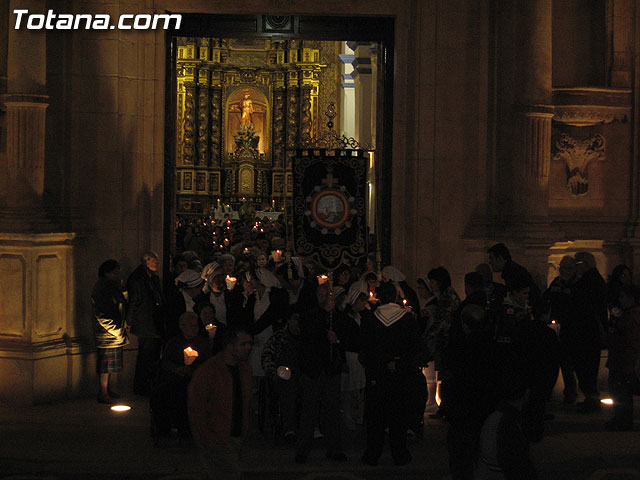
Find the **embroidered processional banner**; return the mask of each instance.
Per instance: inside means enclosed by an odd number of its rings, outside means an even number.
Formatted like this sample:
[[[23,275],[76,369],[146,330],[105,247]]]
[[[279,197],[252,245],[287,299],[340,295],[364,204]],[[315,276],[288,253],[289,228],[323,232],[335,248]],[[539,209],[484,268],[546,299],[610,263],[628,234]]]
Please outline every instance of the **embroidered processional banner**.
[[[294,248],[298,256],[311,257],[328,270],[333,270],[346,260],[356,260],[365,256],[367,251],[366,240],[366,188],[368,153],[364,150],[349,150],[343,149],[327,150],[309,149],[297,151],[293,166],[293,220]]]

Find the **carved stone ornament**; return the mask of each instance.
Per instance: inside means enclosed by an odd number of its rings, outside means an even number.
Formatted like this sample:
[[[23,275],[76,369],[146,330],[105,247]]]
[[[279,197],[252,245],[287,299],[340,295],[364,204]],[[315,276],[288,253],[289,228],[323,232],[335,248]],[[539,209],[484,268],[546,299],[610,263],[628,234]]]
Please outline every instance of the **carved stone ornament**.
[[[630,116],[630,108],[620,107],[597,106],[569,105],[555,106],[554,121],[580,127],[617,122],[626,123]]]
[[[601,135],[597,134],[583,139],[578,138],[574,138],[566,134],[562,134],[553,137],[553,161],[564,161],[566,165],[567,186],[572,195],[579,196],[586,194],[589,186],[589,179],[588,168],[590,163],[594,160],[605,160],[605,138]]]

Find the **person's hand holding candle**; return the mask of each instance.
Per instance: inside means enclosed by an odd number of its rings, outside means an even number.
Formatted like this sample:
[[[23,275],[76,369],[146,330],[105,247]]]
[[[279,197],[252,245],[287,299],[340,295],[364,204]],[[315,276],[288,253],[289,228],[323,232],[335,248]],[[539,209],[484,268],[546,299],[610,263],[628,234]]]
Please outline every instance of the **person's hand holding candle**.
[[[233,290],[237,282],[237,279],[234,277],[229,276],[231,275],[227,275],[225,279],[226,284],[227,288],[229,291]]]
[[[184,362],[186,366],[191,365],[195,361],[198,356],[198,351],[194,350],[189,346],[183,350],[184,352]]]

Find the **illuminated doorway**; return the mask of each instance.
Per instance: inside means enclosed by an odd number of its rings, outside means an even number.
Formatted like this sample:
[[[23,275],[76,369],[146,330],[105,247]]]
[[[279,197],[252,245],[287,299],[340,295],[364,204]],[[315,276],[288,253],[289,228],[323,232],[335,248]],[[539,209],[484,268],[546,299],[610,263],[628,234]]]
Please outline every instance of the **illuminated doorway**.
[[[181,250],[175,239],[176,228],[181,222],[220,217],[225,213],[237,216],[247,212],[261,215],[287,212],[293,188],[291,162],[296,148],[331,131],[349,137],[373,149],[369,163],[368,209],[369,249],[388,259],[389,246],[392,115],[393,18],[194,15],[184,15],[181,30],[167,36],[167,102],[165,182],[165,259]],[[325,116],[331,109],[339,111],[332,117]]]

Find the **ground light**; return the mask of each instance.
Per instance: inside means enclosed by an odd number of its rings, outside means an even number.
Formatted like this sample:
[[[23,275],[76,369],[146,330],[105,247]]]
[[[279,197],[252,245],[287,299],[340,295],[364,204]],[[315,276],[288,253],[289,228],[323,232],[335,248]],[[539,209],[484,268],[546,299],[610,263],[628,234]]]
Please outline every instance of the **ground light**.
[[[122,412],[126,412],[131,410],[131,407],[127,405],[114,405],[110,407],[113,412],[118,412],[118,413]]]
[[[605,399],[601,399],[601,403],[608,405],[613,405],[614,402],[613,399],[609,398],[603,398]]]

